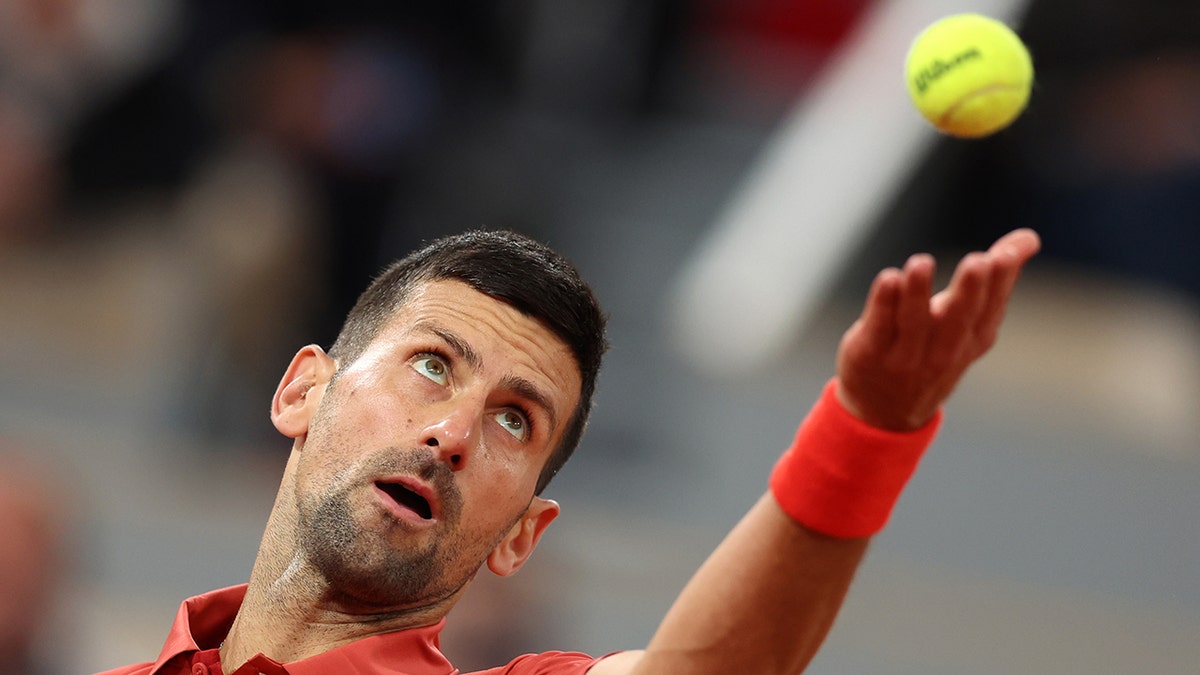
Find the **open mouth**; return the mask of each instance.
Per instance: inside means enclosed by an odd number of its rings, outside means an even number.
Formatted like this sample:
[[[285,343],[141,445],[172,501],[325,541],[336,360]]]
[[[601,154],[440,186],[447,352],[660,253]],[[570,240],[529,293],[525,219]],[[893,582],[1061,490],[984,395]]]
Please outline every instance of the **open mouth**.
[[[432,509],[428,500],[405,486],[397,483],[375,482],[376,486],[390,497],[398,504],[412,511],[423,519],[428,520],[432,518]]]

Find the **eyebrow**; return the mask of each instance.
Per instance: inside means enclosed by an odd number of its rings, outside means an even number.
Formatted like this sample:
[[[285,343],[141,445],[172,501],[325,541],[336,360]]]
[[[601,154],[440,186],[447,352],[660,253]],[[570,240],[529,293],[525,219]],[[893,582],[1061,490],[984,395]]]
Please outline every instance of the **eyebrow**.
[[[429,333],[439,338],[460,358],[473,370],[480,370],[483,365],[482,358],[469,343],[453,332],[427,321],[420,321],[413,326],[414,330]],[[501,387],[514,393],[530,401],[545,411],[549,418],[551,430],[557,429],[557,416],[548,396],[532,382],[525,378],[510,374],[501,379]]]
[[[474,370],[480,370],[483,365],[482,359],[472,346],[456,334],[441,327],[428,322],[419,322],[414,328],[434,335],[444,341],[455,354],[462,359]]]

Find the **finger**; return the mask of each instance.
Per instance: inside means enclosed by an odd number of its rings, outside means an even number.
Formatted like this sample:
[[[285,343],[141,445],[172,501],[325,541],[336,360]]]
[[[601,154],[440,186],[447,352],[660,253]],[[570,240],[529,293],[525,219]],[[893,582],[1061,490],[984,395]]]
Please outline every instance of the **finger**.
[[[930,303],[935,265],[933,257],[927,254],[915,254],[908,259],[901,273],[901,283],[898,295],[896,322],[896,337],[892,350],[893,365],[901,367],[910,366],[920,360],[926,349],[931,326]]]
[[[975,337],[975,328],[986,305],[993,270],[997,265],[995,258],[991,253],[974,252],[967,255],[959,263],[949,285],[938,296],[933,304],[937,306],[935,334],[930,344],[930,356],[936,363],[947,363],[959,357],[963,350]]]
[[[901,271],[895,268],[887,268],[878,274],[872,284],[859,323],[863,339],[874,350],[888,349],[895,338],[897,307],[901,282]]]
[[[1008,250],[1012,252],[1019,260],[1019,265],[1023,265],[1039,251],[1041,246],[1040,238],[1034,230],[1026,228],[1021,228],[1008,233],[996,241],[989,250],[989,252],[997,253]]]
[[[1001,238],[988,250],[996,257],[996,264],[989,289],[989,295],[975,332],[983,350],[989,349],[996,340],[1012,291],[1024,265],[1040,249],[1040,241],[1032,230],[1017,230]]]
[[[988,249],[988,253],[996,256],[1001,259],[1005,259],[1011,256],[1016,258],[1017,270],[1021,267],[1040,250],[1041,245],[1040,238],[1034,230],[1027,228],[1022,228],[1012,231],[1001,237]],[[935,316],[940,316],[945,310],[945,304],[948,299],[948,294],[944,291],[933,298],[933,312]]]

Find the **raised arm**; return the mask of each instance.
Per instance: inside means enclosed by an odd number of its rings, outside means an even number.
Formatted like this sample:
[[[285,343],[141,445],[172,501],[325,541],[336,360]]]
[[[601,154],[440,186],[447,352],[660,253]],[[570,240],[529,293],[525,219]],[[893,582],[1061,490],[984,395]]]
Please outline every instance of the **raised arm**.
[[[845,333],[838,351],[837,373],[773,475],[770,487],[697,572],[670,610],[646,650],[616,655],[595,665],[591,675],[630,673],[661,675],[795,674],[805,669],[833,623],[872,534],[885,523],[890,509],[936,428],[942,406],[968,367],[993,345],[1020,268],[1039,250],[1039,239],[1031,230],[1016,230],[997,241],[988,251],[969,254],[960,262],[947,288],[933,296],[934,259],[924,254],[912,256],[902,269],[886,269],[875,278],[861,316]]]

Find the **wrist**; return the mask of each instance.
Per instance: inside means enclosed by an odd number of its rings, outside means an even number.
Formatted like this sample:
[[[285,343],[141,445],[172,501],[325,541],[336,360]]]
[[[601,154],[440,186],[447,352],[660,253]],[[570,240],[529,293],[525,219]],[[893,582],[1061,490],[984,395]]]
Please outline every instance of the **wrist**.
[[[885,526],[901,493],[940,426],[942,415],[940,409],[929,422],[916,430],[905,432],[890,431],[870,426],[847,411],[837,397],[837,380],[832,378],[800,427],[793,443],[776,464],[770,479],[770,487],[776,501],[791,518],[811,529],[836,537],[855,538],[872,536]]]

